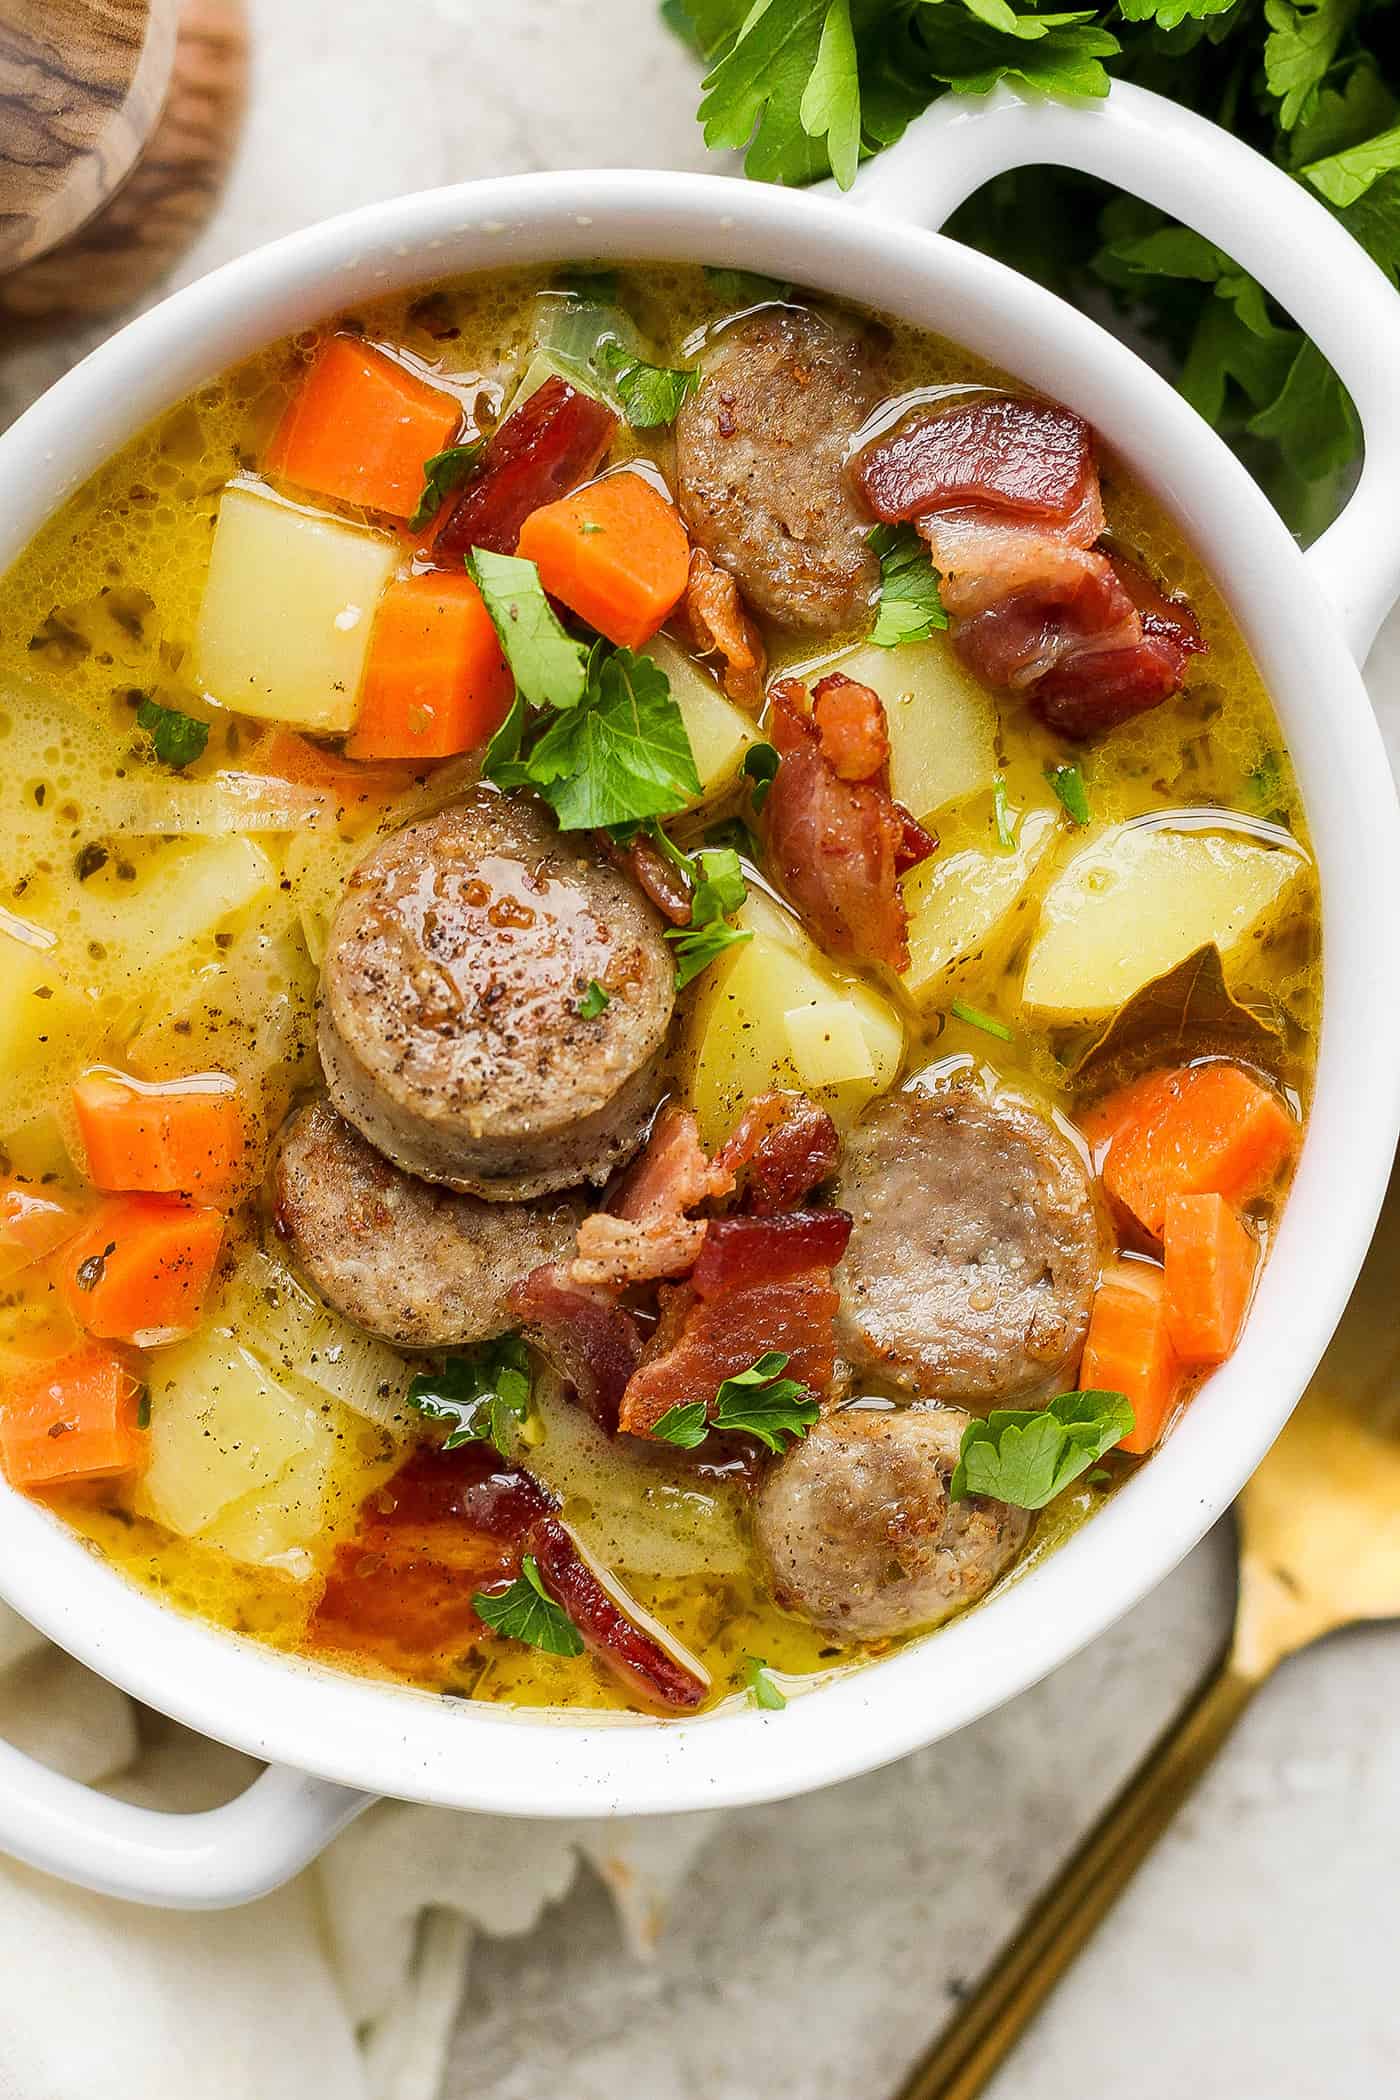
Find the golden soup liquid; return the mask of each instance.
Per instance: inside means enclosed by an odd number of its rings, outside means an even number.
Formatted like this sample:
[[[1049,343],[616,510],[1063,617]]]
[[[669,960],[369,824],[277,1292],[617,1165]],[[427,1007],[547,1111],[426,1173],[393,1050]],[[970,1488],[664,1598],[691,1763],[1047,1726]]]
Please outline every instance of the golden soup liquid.
[[[0,1148],[8,1172],[81,1188],[69,1087],[94,1062],[157,1080],[215,1068],[234,1075],[269,1138],[293,1101],[318,1085],[313,1008],[321,939],[346,873],[378,835],[451,792],[427,777],[386,809],[367,803],[329,830],[161,830],[161,799],[175,777],[153,764],[134,712],[145,695],[212,721],[208,747],[184,781],[238,768],[251,726],[204,703],[191,685],[191,646],[221,493],[232,476],[252,470],[330,324],[269,348],[178,404],[104,466],[55,516],[0,584]],[[154,1435],[161,1410],[197,1410],[206,1391],[280,1379],[320,1417],[315,1464],[263,1493],[233,1498],[185,1537],[153,1517],[142,1484],[52,1496],[55,1506],[113,1566],[179,1608],[288,1651],[301,1646],[334,1544],[353,1535],[358,1507],[401,1458],[408,1363],[324,1316],[287,1275],[254,1187],[230,1224],[223,1267],[200,1336],[148,1358]],[[1040,881],[1110,825],[1189,808],[1308,852],[1302,810],[1266,692],[1225,608],[1194,556],[1153,503],[1111,464],[1104,467],[1105,507],[1113,540],[1192,602],[1209,644],[1175,700],[1073,751],[1015,702],[998,701],[997,760],[1014,819],[1042,812],[1057,829]],[[772,1603],[751,1551],[744,1484],[664,1446],[609,1443],[544,1375],[521,1459],[563,1496],[563,1516],[586,1546],[706,1666],[719,1700],[740,1695],[748,1658],[763,1657],[787,1689],[860,1656]],[[451,283],[342,316],[494,415],[528,362],[544,272]],[[1020,984],[1036,913],[1032,894],[1004,960],[967,980],[967,997],[1014,1032],[1009,1044],[943,1010],[894,1001],[907,1034],[902,1074],[961,1061],[1052,1109],[1073,1113],[1062,1060],[1071,1046],[1023,1009]],[[1317,898],[1305,866],[1286,912],[1250,958],[1246,991],[1283,1017],[1282,1076],[1299,1105],[1307,1101],[1320,993]],[[432,1688],[480,1699],[552,1707],[624,1708],[628,1701],[601,1667],[496,1639],[431,1675]],[[611,291],[636,322],[647,359],[672,365],[735,300],[698,269],[629,269]],[[0,1377],[73,1345],[76,1333],[46,1270],[0,1282]],[[890,323],[892,391],[1005,382],[951,343]],[[1082,1522],[1125,1469],[1115,1458],[1094,1486],[1080,1480],[1040,1516],[1012,1580]],[[941,856],[988,847],[995,816],[986,788],[937,812]],[[1094,819],[1089,834],[1072,830],[1046,783],[1047,764],[1079,761]],[[695,1080],[692,1016],[717,990],[704,976],[680,1000],[674,1077],[682,1091]],[[642,450],[670,473],[670,433],[622,431],[614,453]],[[770,635],[774,669],[812,663],[814,651]],[[703,1125],[739,1112],[741,1099],[700,1105]],[[376,1423],[334,1396],[349,1389],[370,1397]],[[203,1484],[179,1483],[194,1525]],[[899,650],[890,652],[886,703],[899,686]],[[887,1002],[894,981],[870,979]]]

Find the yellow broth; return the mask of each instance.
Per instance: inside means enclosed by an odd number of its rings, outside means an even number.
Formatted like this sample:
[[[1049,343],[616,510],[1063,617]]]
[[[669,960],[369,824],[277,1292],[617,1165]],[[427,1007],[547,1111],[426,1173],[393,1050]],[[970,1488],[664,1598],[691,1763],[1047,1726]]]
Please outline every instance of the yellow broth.
[[[317,1084],[313,1012],[320,938],[346,873],[376,835],[448,796],[461,771],[419,781],[395,805],[348,810],[331,830],[192,838],[132,832],[132,813],[155,773],[133,712],[143,694],[211,721],[208,749],[187,776],[196,783],[240,762],[248,725],[206,704],[190,683],[190,650],[220,495],[231,476],[257,465],[326,328],[267,349],[170,410],[108,463],[56,514],[0,584],[0,957],[11,989],[0,993],[0,1144],[8,1171],[80,1187],[69,1086],[94,1061],[158,1080],[215,1067],[235,1075],[269,1136],[293,1100]],[[1266,692],[1221,600],[1190,549],[1147,496],[1110,463],[1104,466],[1105,507],[1114,541],[1192,601],[1209,644],[1175,700],[1073,752],[1017,704],[1000,701],[997,755],[1011,811],[1056,810],[1043,769],[1070,756],[1081,763],[1098,833],[1112,823],[1194,806],[1279,823],[1306,849],[1303,813]],[[709,1670],[720,1699],[739,1691],[747,1658],[763,1657],[789,1687],[858,1657],[769,1599],[749,1545],[743,1489],[697,1479],[686,1455],[656,1448],[618,1471],[609,1448],[545,1379],[522,1459],[564,1495],[563,1514],[591,1549]],[[264,1565],[153,1521],[137,1488],[55,1494],[51,1501],[112,1565],[174,1606],[287,1651],[301,1646],[329,1556],[402,1448],[392,1406],[378,1428],[305,1380],[297,1391],[320,1411],[328,1441],[323,1509],[313,1531]],[[495,414],[528,359],[535,298],[550,276],[537,272],[441,286],[342,316]],[[942,1060],[965,1060],[1051,1108],[1069,1111],[1056,1032],[1027,1019],[1018,991],[1033,910],[995,974],[975,983],[975,1004],[1015,1028],[1009,1046],[947,1012],[904,1009],[904,1076]],[[624,1708],[627,1699],[594,1661],[551,1658],[514,1642],[493,1640],[428,1679],[435,1690],[533,1706]],[[1305,1104],[1321,993],[1316,902],[1310,873],[1252,966],[1250,993],[1270,997],[1286,1018],[1285,1083]],[[701,271],[673,268],[626,271],[620,292],[652,361],[674,364],[725,308]],[[232,1321],[228,1341],[275,1356],[279,1312],[250,1300],[247,1276],[267,1233],[258,1191],[250,1187],[232,1222],[207,1326]],[[76,1332],[45,1269],[0,1285],[0,1376],[71,1345]],[[890,324],[892,389],[1003,382],[953,344]],[[981,791],[939,813],[941,852],[986,845],[994,822],[991,794]],[[1022,1567],[1070,1532],[1108,1491],[1078,1483],[1040,1517]],[[669,472],[669,434],[622,430],[615,452],[644,451]],[[813,655],[773,636],[776,670]],[[1083,842],[1061,819],[1058,865]],[[680,1000],[683,1017],[706,990],[704,978]]]

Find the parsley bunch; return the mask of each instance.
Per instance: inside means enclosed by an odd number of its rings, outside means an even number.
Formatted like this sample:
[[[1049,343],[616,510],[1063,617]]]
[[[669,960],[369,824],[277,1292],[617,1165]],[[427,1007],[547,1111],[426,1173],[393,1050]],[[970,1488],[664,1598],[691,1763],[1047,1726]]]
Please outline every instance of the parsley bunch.
[[[1400,60],[1392,0],[1115,0],[1095,8],[1065,9],[1050,0],[714,0],[662,0],[662,12],[706,64],[700,115],[709,145],[747,148],[746,170],[752,177],[797,185],[831,173],[848,186],[860,159],[895,141],[913,117],[948,90],[983,94],[1002,80],[1044,91],[1101,96],[1116,77],[1150,88],[1212,118],[1273,159],[1327,205],[1392,279],[1400,272]],[[1332,517],[1361,446],[1356,416],[1335,372],[1254,281],[1206,239],[1081,175],[1039,167],[1002,176],[962,207],[947,230],[1079,302],[1105,289],[1148,335],[1194,406],[1233,443],[1295,529],[1310,537]]]

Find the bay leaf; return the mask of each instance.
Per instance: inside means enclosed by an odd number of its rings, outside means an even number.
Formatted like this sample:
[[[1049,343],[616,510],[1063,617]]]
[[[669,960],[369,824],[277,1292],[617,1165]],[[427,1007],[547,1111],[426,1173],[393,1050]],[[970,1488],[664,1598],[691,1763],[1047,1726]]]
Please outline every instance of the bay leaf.
[[[1077,1042],[1067,1060],[1067,1082],[1077,1091],[1095,1094],[1121,1084],[1154,1067],[1182,1063],[1215,1054],[1231,1056],[1279,1079],[1283,1066],[1284,1034],[1282,1019],[1273,1011],[1244,1004],[1230,991],[1219,949],[1211,942],[1200,947],[1171,970],[1139,988],[1098,1036]]]

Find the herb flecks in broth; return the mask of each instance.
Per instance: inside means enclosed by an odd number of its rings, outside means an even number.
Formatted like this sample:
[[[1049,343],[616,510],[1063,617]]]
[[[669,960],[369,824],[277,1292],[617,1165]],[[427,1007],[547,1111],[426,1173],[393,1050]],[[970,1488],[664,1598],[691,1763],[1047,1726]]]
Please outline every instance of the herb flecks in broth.
[[[171,1604],[277,1647],[497,1704],[681,1711],[698,1694],[765,1707],[953,1609],[916,1540],[953,1538],[981,1593],[1024,1573],[1096,1508],[1230,1344],[1278,1209],[1309,1088],[1321,992],[1317,903],[1298,788],[1265,692],[1209,577],[1143,490],[1098,470],[1066,411],[1047,467],[1045,408],[950,344],[734,273],[660,269],[499,276],[374,304],[264,351],[173,408],[67,501],[0,585],[0,1456],[120,1569]],[[420,1259],[377,1274],[376,1333],[311,1286],[290,1216],[270,1216],[266,1170],[289,1112],[326,1085],[316,1001],[353,872],[397,835],[472,807],[485,768],[507,795],[550,805],[578,850],[577,966],[549,980],[557,1090],[636,1060],[638,1102],[617,1138],[610,1200],[560,1184],[526,1197],[532,1290],[483,1268],[462,1291],[455,1343],[423,1339],[440,1284]],[[996,501],[1033,499],[1102,602],[1075,615],[1137,650],[1090,735],[1042,660],[993,658],[967,546],[920,504],[992,430],[1003,447]],[[525,953],[573,875],[515,877],[499,846],[464,871],[460,931],[476,958]],[[496,980],[457,972],[438,898],[416,925],[412,1000],[448,1035]],[[401,1224],[401,1169],[371,1147],[342,1216],[327,1261],[366,1260]],[[806,433],[758,496],[731,501],[724,462],[767,418]],[[407,449],[318,412],[307,378],[395,401]],[[417,1182],[427,1248],[473,1232],[470,1175],[453,1191]],[[1011,1382],[1059,1364],[1102,1391],[1067,1402],[1057,1432]],[[922,1228],[950,1204],[973,1252],[959,1281]],[[1006,1507],[992,1542],[969,1540],[960,1480]],[[781,531],[781,506],[812,501],[829,566]],[[599,870],[651,930],[619,942]],[[470,1335],[499,1291],[514,1344]],[[200,1248],[213,1264],[193,1331],[182,1329]],[[631,1035],[645,988],[663,1016],[657,1043]],[[211,1115],[198,1084],[233,1087],[238,1123]],[[894,1512],[911,1524],[873,1560],[868,1539]],[[523,485],[529,530],[491,534]],[[1014,1186],[1026,1238],[991,1213]],[[641,1147],[664,1078],[670,1105]]]

